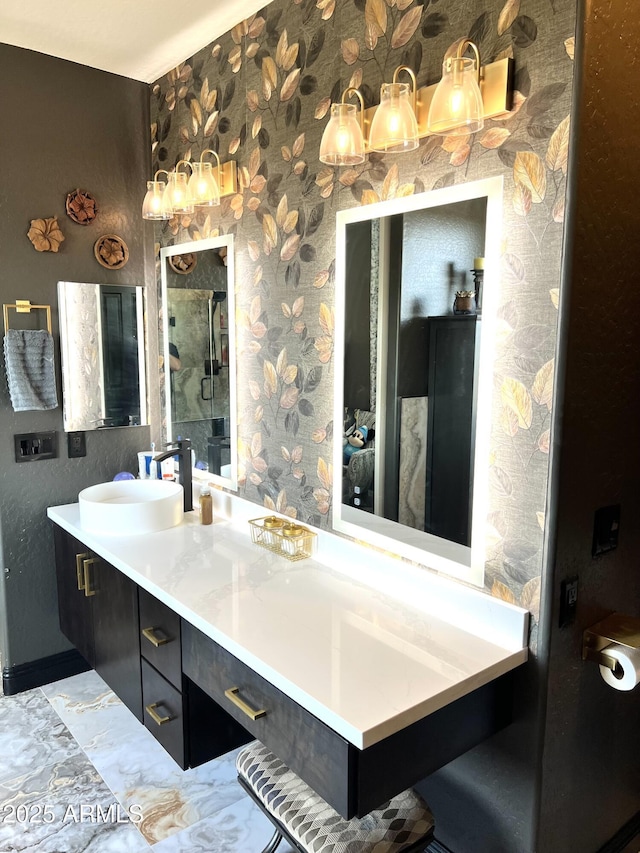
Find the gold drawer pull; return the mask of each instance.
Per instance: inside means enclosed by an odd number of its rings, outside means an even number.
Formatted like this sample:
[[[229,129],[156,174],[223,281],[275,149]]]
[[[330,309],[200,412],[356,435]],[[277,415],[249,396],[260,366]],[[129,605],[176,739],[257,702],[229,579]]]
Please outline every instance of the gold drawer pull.
[[[90,580],[89,569],[91,565],[100,562],[100,558],[93,557],[88,559],[83,559],[84,590],[85,596],[88,597],[95,595],[97,591],[91,589]]]
[[[83,561],[89,557],[89,553],[87,552],[75,555],[76,561],[77,584],[79,592],[85,590],[84,582],[83,565]]]
[[[238,695],[240,688],[235,687],[225,690],[225,696],[245,714],[254,721],[266,715],[267,713],[266,709],[255,710],[242,700]]]
[[[160,703],[153,703],[145,706],[145,710],[151,717],[155,723],[160,726],[172,720],[172,716],[160,716],[155,710]]]
[[[156,631],[156,627],[150,627],[142,629],[142,635],[156,648],[168,643],[171,641],[169,637],[157,637],[154,632]]]

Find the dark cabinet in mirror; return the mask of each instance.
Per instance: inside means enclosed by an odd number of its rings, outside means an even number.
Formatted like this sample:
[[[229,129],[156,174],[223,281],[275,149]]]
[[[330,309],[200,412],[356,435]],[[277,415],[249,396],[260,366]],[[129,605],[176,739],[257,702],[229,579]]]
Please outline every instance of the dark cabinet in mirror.
[[[334,459],[334,527],[388,549],[481,584],[484,559],[476,531],[485,497],[489,422],[483,397],[490,394],[490,329],[494,315],[491,274],[496,269],[499,244],[501,180],[492,179],[338,213],[336,364],[337,369],[335,421],[344,428]],[[484,283],[485,262],[490,275]]]
[[[142,287],[58,281],[58,300],[62,364],[64,424],[65,431],[76,431],[147,424],[145,358]]]

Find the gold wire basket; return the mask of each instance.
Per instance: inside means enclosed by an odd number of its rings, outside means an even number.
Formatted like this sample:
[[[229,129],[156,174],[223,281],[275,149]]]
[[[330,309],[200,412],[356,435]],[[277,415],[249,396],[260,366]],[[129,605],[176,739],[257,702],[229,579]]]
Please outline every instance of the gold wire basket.
[[[288,522],[274,516],[249,520],[252,542],[282,556],[291,561],[298,561],[312,556],[315,545],[316,534],[304,527],[293,522]]]

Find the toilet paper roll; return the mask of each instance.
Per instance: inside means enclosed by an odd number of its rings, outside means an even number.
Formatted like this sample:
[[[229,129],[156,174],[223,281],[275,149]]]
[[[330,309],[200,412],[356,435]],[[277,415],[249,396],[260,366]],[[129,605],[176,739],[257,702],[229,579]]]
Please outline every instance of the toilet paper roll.
[[[615,672],[600,664],[600,673],[604,681],[614,689],[622,691],[631,691],[640,681],[640,649],[636,650],[617,644],[612,644],[603,649],[603,653],[615,659],[618,664]]]

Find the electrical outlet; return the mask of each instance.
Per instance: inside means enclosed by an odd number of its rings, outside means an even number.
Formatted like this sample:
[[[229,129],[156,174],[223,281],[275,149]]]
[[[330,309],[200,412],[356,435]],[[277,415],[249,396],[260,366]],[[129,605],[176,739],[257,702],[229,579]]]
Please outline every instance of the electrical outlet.
[[[573,623],[576,615],[578,596],[578,576],[574,576],[569,578],[564,579],[561,584],[561,595],[560,610],[559,627],[565,627]]]
[[[86,440],[84,432],[69,432],[67,437],[68,439],[68,458],[78,458],[86,456]]]
[[[592,556],[595,557],[617,548],[620,523],[620,504],[598,508],[594,516],[594,526],[592,548]]]

